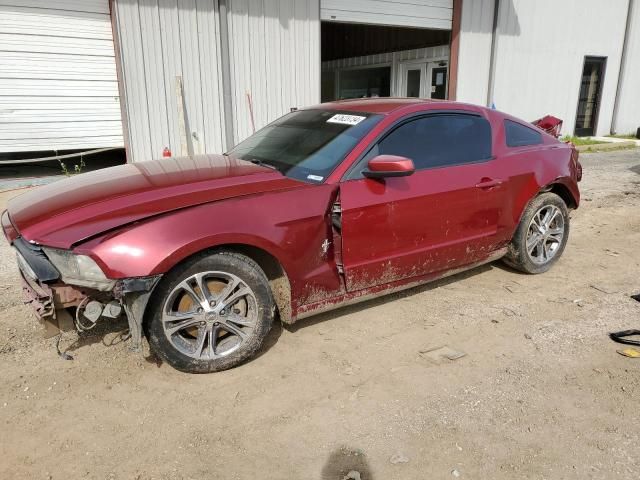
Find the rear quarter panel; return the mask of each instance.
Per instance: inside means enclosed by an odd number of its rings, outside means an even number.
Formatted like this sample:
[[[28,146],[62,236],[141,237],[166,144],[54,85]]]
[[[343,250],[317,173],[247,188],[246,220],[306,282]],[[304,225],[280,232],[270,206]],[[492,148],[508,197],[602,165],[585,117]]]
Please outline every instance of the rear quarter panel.
[[[573,147],[541,131],[543,138],[543,144],[530,146],[516,147],[510,147],[506,146],[504,120],[509,119],[530,127],[536,128],[519,119],[497,112],[491,112],[490,117],[493,134],[493,149],[496,160],[496,174],[507,180],[510,191],[507,201],[511,203],[505,210],[505,216],[503,221],[509,224],[505,230],[513,234],[528,203],[540,192],[554,184],[563,185],[570,193],[573,198],[575,207],[579,206],[580,195],[577,183],[578,175],[576,159],[573,154]]]

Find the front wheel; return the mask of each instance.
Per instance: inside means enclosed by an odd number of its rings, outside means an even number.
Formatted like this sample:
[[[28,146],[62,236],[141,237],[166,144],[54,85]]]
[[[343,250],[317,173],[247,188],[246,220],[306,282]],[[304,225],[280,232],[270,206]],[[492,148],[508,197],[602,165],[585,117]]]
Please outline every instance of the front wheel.
[[[150,346],[157,355],[176,369],[190,373],[208,373],[232,368],[255,354],[272,326],[274,312],[274,303],[266,276],[257,264],[246,256],[229,252],[218,252],[188,260],[168,274],[158,286],[150,303],[145,325]]]
[[[559,196],[548,191],[536,197],[525,210],[511,243],[505,261],[509,265],[524,272],[534,274],[543,273],[550,269],[553,264],[558,261],[564,250],[568,239],[570,222],[567,206]]]

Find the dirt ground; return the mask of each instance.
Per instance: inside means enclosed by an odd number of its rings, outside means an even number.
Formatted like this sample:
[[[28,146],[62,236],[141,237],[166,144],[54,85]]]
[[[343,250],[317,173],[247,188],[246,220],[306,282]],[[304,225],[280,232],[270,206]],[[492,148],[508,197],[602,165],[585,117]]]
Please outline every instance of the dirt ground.
[[[129,353],[127,342],[120,341],[124,323],[108,325],[93,334],[66,333],[61,342],[76,359],[67,362],[57,357],[53,340],[43,340],[38,325],[22,302],[13,254],[4,240],[0,244],[0,479],[342,479],[352,469],[363,479],[534,479],[597,478],[638,479],[640,468],[640,359],[625,358],[615,352],[621,347],[606,336],[611,331],[640,327],[640,304],[629,297],[640,290],[640,155],[637,150],[581,156],[585,171],[582,208],[572,214],[570,241],[561,261],[547,274],[527,277],[497,263],[433,284],[308,319],[288,329],[276,328],[258,358],[232,371],[198,376],[182,374],[152,359]],[[456,360],[434,360],[429,350],[445,346],[467,354]],[[11,192],[0,197],[2,206]]]

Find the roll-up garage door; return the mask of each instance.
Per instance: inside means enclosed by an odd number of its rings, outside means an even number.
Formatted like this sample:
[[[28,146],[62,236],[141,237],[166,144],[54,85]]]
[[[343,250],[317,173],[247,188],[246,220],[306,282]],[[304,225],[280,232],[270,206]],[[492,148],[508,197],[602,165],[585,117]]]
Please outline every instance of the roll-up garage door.
[[[452,0],[321,0],[321,20],[330,21],[373,24],[450,30],[452,22]]]
[[[15,152],[77,149],[124,146],[113,40],[108,0],[0,0],[0,152]]]

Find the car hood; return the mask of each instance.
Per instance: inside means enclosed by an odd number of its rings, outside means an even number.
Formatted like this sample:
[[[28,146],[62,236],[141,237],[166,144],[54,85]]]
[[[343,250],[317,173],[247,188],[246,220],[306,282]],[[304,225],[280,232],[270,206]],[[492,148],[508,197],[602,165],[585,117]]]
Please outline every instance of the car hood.
[[[82,241],[115,228],[153,216],[196,205],[241,196],[298,187],[306,184],[285,177],[279,172],[266,167],[220,155],[202,155],[191,157],[166,159],[129,164],[90,172],[52,183],[11,199],[7,207],[12,224],[25,239],[41,244],[61,248],[69,248]]]

